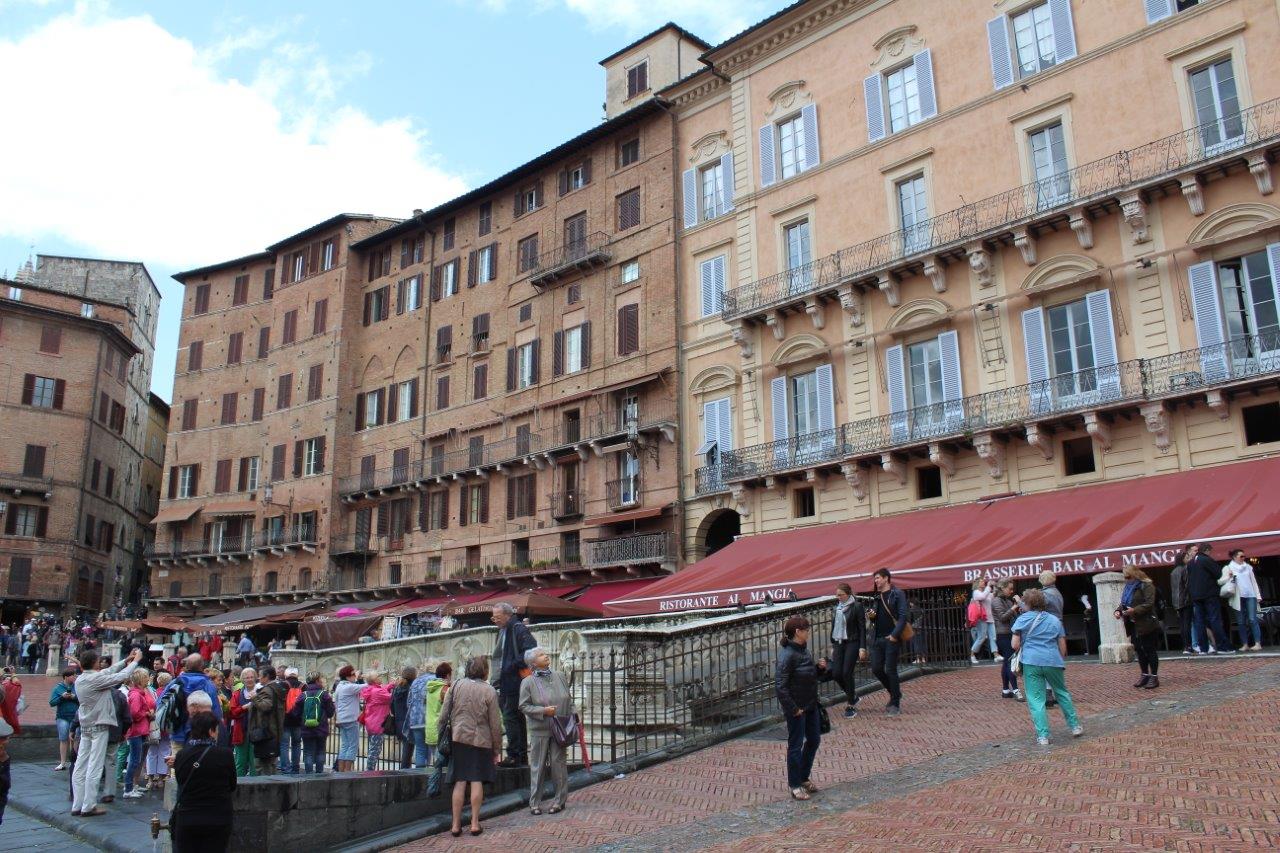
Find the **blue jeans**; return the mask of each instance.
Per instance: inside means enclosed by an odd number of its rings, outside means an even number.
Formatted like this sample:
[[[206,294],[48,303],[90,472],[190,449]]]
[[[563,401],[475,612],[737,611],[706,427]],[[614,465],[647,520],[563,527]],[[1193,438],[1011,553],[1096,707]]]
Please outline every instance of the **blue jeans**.
[[[325,769],[325,740],[320,737],[302,738],[304,761],[304,772],[308,774],[317,773],[323,773]]]
[[[142,761],[143,749],[146,739],[145,734],[140,736],[128,738],[128,753],[124,784],[126,794],[133,789],[133,780]]]
[[[359,730],[359,723],[354,721],[349,723],[338,723],[339,737],[339,752],[337,757],[339,761],[356,761],[358,752]]]
[[[1193,600],[1193,634],[1195,647],[1201,651],[1207,651],[1210,644],[1205,636],[1206,626],[1212,633],[1212,639],[1218,648],[1229,648],[1230,640],[1223,627],[1221,619],[1221,606],[1218,598]]]
[[[425,728],[419,727],[414,727],[410,729],[413,745],[413,766],[416,768],[426,768],[430,765],[431,748],[427,745],[425,737]]]
[[[282,740],[280,748],[280,772],[296,774],[301,772],[300,758],[302,745],[302,728],[298,726],[284,726],[282,734]]]
[[[1243,597],[1240,599],[1241,607],[1237,619],[1240,638],[1242,647],[1252,645],[1261,645],[1261,627],[1258,614],[1258,599],[1254,597]],[[1249,641],[1252,635],[1252,643]]]
[[[971,635],[973,638],[973,643],[971,647],[971,655],[976,655],[977,651],[981,648],[983,644],[989,642],[989,646],[993,656],[997,651],[997,640],[996,627],[994,622],[979,622],[978,625],[971,629]]]
[[[799,716],[788,715],[786,719],[788,732],[787,771],[789,788],[796,789],[809,780],[811,771],[820,743],[820,706],[816,703]]]
[[[74,722],[75,721],[58,718],[55,720],[58,740],[61,742],[69,742]]]

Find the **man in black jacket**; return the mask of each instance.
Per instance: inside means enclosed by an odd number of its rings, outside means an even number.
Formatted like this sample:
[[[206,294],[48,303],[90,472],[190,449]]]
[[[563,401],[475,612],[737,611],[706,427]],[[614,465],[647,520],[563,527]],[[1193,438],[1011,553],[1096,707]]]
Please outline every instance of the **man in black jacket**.
[[[867,658],[865,611],[862,605],[853,597],[850,585],[846,583],[839,583],[836,589],[837,602],[833,616],[831,636],[832,648],[832,676],[844,691],[848,703],[844,713],[845,718],[855,717],[859,698],[856,693],[855,677],[854,673],[856,663]]]
[[[890,697],[886,707],[887,713],[892,716],[900,714],[901,692],[898,671],[898,661],[901,649],[900,638],[908,620],[909,609],[905,594],[892,585],[889,569],[880,568],[873,575],[873,582],[877,595],[871,615],[874,623],[874,638],[870,656],[873,673],[886,689]]]
[[[507,757],[500,762],[501,766],[513,767],[527,764],[527,735],[525,718],[519,707],[519,690],[522,679],[520,671],[524,664],[524,653],[538,646],[528,627],[517,618],[513,607],[505,601],[492,607],[492,620],[498,629],[497,642],[492,659],[493,685],[498,692],[507,742]]]
[[[1201,543],[1198,547],[1196,556],[1188,562],[1187,580],[1193,611],[1194,653],[1229,654],[1234,653],[1234,647],[1223,626],[1221,615],[1220,588],[1218,584],[1220,569],[1216,561],[1210,556],[1211,543]],[[1213,633],[1211,642],[1205,635],[1206,626]]]

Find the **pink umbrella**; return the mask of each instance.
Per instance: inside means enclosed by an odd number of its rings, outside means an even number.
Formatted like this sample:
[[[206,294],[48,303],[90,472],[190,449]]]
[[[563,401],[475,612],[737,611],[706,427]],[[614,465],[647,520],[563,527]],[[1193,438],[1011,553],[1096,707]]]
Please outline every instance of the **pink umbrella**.
[[[342,617],[355,615],[359,615],[363,612],[356,608],[350,607],[346,607],[336,611],[335,616]]]

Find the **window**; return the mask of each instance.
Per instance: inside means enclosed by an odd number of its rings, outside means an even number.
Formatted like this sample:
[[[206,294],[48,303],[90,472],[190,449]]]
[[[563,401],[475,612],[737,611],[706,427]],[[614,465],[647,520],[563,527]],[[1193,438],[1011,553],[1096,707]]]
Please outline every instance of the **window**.
[[[808,518],[816,515],[816,506],[814,489],[810,487],[803,487],[793,490],[793,518]]]
[[[483,483],[463,485],[461,492],[461,505],[459,520],[460,526],[479,524],[484,524],[488,522],[488,483]]]
[[[1056,60],[1053,25],[1048,2],[1032,7],[1012,17],[1012,22],[1019,77],[1026,77],[1053,66]]]
[[[210,285],[206,284],[197,285],[194,298],[193,314],[199,315],[207,312],[209,307]]]
[[[234,332],[229,336],[227,350],[227,366],[239,364],[242,358],[243,332]]]
[[[285,313],[284,317],[282,337],[282,345],[288,345],[293,343],[296,339],[298,312],[296,308]]]
[[[1148,22],[1153,23],[1175,14],[1196,6],[1201,0],[1144,0]]]
[[[921,251],[931,243],[924,175],[918,175],[899,182],[896,185],[900,224],[903,236],[903,254]]]
[[[272,446],[271,478],[271,482],[277,482],[284,479],[285,473],[285,462],[286,446],[284,444]]]
[[[1275,287],[1266,251],[1262,251],[1218,264],[1217,273],[1230,355],[1236,362],[1280,352],[1280,318],[1278,314]]]
[[[221,494],[229,492],[231,488],[231,473],[232,459],[221,459],[216,461],[215,472],[215,485],[213,491],[216,494]]]
[[[532,309],[532,303],[525,303],[518,308],[518,322],[524,323],[531,321]]]
[[[91,467],[90,482],[90,490],[95,492],[98,491],[101,477],[101,461],[98,459],[94,459]]]
[[[122,434],[124,430],[126,411],[124,405],[113,401],[111,404],[111,412],[109,424],[110,428],[118,434]]]
[[[640,191],[636,188],[617,196],[617,227],[619,231],[626,230],[639,225],[641,220]]]
[[[406,311],[413,311],[419,309],[422,304],[422,297],[421,290],[422,276],[419,274],[404,280],[398,284],[398,300]]]
[[[536,373],[537,360],[536,355],[537,343],[535,341],[517,347],[517,388],[521,389],[529,387],[537,382]]]
[[[1066,153],[1063,125],[1057,122],[1032,132],[1029,136],[1032,162],[1036,183],[1037,207],[1042,210],[1064,203],[1070,198],[1071,192],[1069,170]]]
[[[567,565],[574,565],[579,564],[581,560],[580,534],[577,530],[560,534],[560,555],[561,563]]]
[[[23,468],[23,476],[31,478],[43,478],[46,458],[46,446],[27,444],[25,448]]]
[[[1097,398],[1110,399],[1120,396],[1122,375],[1116,367],[1117,356],[1110,290],[1098,290],[1077,301],[1046,308],[1033,308],[1023,312],[1023,335],[1026,348],[1027,367],[1032,407],[1040,410],[1061,405],[1073,405]],[[1190,271],[1194,293],[1199,272],[1194,265]],[[1198,294],[1192,297],[1199,304]]]
[[[526,455],[530,453],[532,445],[532,438],[531,425],[527,423],[517,425],[516,432],[516,451],[517,455]]]
[[[199,465],[184,465],[178,467],[178,474],[177,497],[182,498],[194,497],[197,493]]]
[[[567,190],[571,191],[582,188],[586,184],[585,175],[585,170],[582,164],[568,171],[566,178],[567,186]]]
[[[436,350],[437,362],[446,362],[451,360],[452,356],[452,325],[438,327],[436,337]]]
[[[492,218],[492,202],[486,201],[480,205],[478,216],[478,236],[486,236],[491,232],[493,227]]]
[[[474,283],[481,284],[494,280],[496,273],[496,260],[497,244],[491,244],[477,250],[473,253],[474,277]]]
[[[572,260],[580,257],[585,254],[587,243],[587,222],[585,213],[581,213],[565,219],[563,229],[563,243],[565,250],[565,260]]]
[[[635,163],[640,159],[640,141],[638,137],[620,143],[618,149],[618,160],[619,168],[625,167]]]
[[[1011,16],[1000,16],[987,22],[990,59],[995,88],[999,89],[1075,57],[1076,49],[1071,9],[1071,0],[1048,0],[1022,9]]]
[[[310,365],[308,376],[307,401],[310,402],[320,399],[323,389],[323,376],[324,364]]]
[[[915,469],[916,491],[917,500],[925,500],[943,498],[943,492],[941,470],[937,466],[927,465]]]
[[[54,326],[42,326],[39,347],[39,352],[49,354],[58,354],[60,351],[61,333],[61,328]]]
[[[788,179],[803,171],[806,154],[806,139],[801,116],[798,115],[790,119],[779,123],[778,128],[782,179]]]
[[[1245,438],[1245,445],[1250,446],[1272,443],[1280,441],[1280,403],[1273,402],[1258,405],[1246,406],[1241,409]]]
[[[426,530],[432,530],[448,529],[448,502],[449,492],[446,490],[430,491],[427,496],[428,508]]]
[[[275,268],[269,268],[264,271],[263,280],[263,301],[269,300],[273,299]]]
[[[260,458],[256,456],[241,458],[239,464],[238,491],[242,492],[255,491],[259,484],[259,476]]]
[[[917,69],[914,61],[885,75],[885,81],[889,111],[889,132],[893,134],[921,121],[921,111]]]
[[[303,449],[303,460],[302,473],[304,477],[322,473],[324,469],[324,451],[325,441],[324,437],[315,437],[301,442]]]
[[[363,325],[367,326],[374,323],[386,320],[389,315],[389,285],[366,293],[364,299]]]
[[[517,191],[515,195],[514,216],[518,217],[534,210],[541,206],[542,200],[542,189],[541,180],[533,185],[525,187]]]
[[[819,409],[818,382],[816,371],[792,376],[790,405],[792,416],[791,435],[801,435],[819,431]]]
[[[396,389],[397,396],[396,405],[396,421],[403,421],[417,416],[417,401],[418,379],[414,378],[397,384]]]
[[[536,505],[536,474],[529,474],[521,476],[508,478],[507,484],[507,520],[534,515]]]
[[[518,272],[523,273],[536,267],[538,255],[538,236],[534,234],[522,239],[517,243],[518,265]]]
[[[443,297],[453,296],[459,294],[459,280],[458,271],[459,263],[457,259],[454,259],[441,266],[441,291]]]
[[[224,425],[234,424],[236,422],[238,395],[236,392],[227,392],[222,395],[221,416],[220,422]]]
[[[565,442],[575,443],[581,440],[582,430],[582,420],[580,410],[576,408],[563,412],[562,435],[562,440]]]
[[[621,266],[620,277],[621,284],[628,284],[637,281],[640,276],[640,264],[638,260],[633,260],[625,263]]]
[[[251,422],[257,422],[261,421],[264,415],[265,403],[265,388],[260,387],[253,390],[253,398],[252,405]]]
[[[581,302],[581,284],[576,282],[566,287],[566,304],[571,305]]]
[[[786,251],[786,262],[789,273],[788,282],[791,293],[804,293],[812,286],[813,269],[809,266],[812,256],[812,250],[810,234],[810,222],[806,219],[784,227],[784,243]]]
[[[616,454],[616,460],[617,482],[616,491],[611,502],[614,507],[634,506],[640,502],[640,464],[637,455],[629,450]]]
[[[1244,132],[1232,60],[1227,58],[1194,71],[1189,76],[1197,123],[1200,128],[1201,141],[1208,154],[1227,149],[1243,142]]]
[[[1096,466],[1092,439],[1087,436],[1062,440],[1062,444],[1064,472],[1064,476],[1073,476],[1095,472]]]
[[[364,429],[384,424],[385,407],[385,389],[378,389],[357,396],[357,429]]]
[[[188,347],[188,372],[198,371],[202,369],[203,341],[191,341]]]
[[[368,263],[367,280],[371,282],[379,277],[387,275],[391,272],[392,250],[388,247],[370,253]]]
[[[89,303],[81,303],[80,311],[81,316],[88,319],[92,319],[95,315],[95,309],[93,304]]]
[[[437,377],[436,388],[436,404],[435,409],[440,410],[449,407],[449,376]]]
[[[249,277],[247,273],[235,277],[233,287],[232,307],[246,304],[248,300]]]
[[[107,467],[103,494],[108,497],[113,497],[115,494],[115,469],[112,467]]]
[[[198,413],[198,400],[194,399],[188,399],[183,401],[181,424],[181,428],[184,432],[196,429]]]
[[[292,373],[288,373],[278,377],[277,384],[277,410],[287,409],[291,405],[291,400],[293,381]]]
[[[296,282],[302,280],[306,274],[306,263],[305,252],[300,251],[291,254],[287,263],[287,269],[289,273],[289,282]]]
[[[489,346],[490,325],[488,313],[483,313],[473,317],[472,328],[472,352],[483,352],[488,350]]]
[[[444,221],[442,228],[442,250],[446,251],[453,250],[455,243],[456,219],[452,217]]]
[[[589,366],[590,329],[588,323],[555,333],[555,343],[553,372],[556,376],[578,372]]]
[[[1052,307],[1047,310],[1050,335],[1050,364],[1053,377],[1069,377],[1073,374],[1091,370],[1094,365],[1092,334],[1087,308],[1084,299]],[[1090,373],[1080,377],[1080,384],[1092,389],[1094,378]]]
[[[721,311],[726,277],[726,255],[722,255],[700,262],[699,267],[701,317],[706,317],[716,315]]]
[[[648,90],[649,86],[647,72],[647,60],[638,63],[627,70],[627,99],[634,98],[639,94]]]
[[[703,444],[698,448],[697,455],[702,456],[706,466],[713,467],[719,465],[722,453],[733,449],[732,415],[731,398],[725,397],[705,402],[703,406]],[[718,479],[721,473],[717,470],[711,475]]]
[[[636,352],[640,349],[639,334],[639,307],[636,303],[619,307],[617,314],[618,318],[617,345],[619,355],[628,355]]]
[[[12,285],[10,285],[8,289],[8,298],[14,301],[21,301],[22,299],[23,292],[22,288]]]
[[[941,350],[939,338],[929,340],[907,346],[908,376],[910,392],[910,408],[919,409],[939,404],[944,401],[943,388]],[[917,413],[917,418],[928,416]]]
[[[335,238],[331,238],[321,242],[321,270],[325,271],[333,269],[337,263],[337,247]]]
[[[313,324],[312,335],[318,335],[324,333],[327,327],[327,298],[317,300],[313,307]]]
[[[412,265],[422,262],[425,256],[425,234],[420,234],[415,237],[402,239],[401,247],[400,268],[404,269]]]
[[[270,334],[271,330],[269,326],[260,327],[257,354],[257,358],[262,359],[268,355],[270,348]]]
[[[468,467],[478,467],[484,465],[484,450],[485,444],[484,437],[479,435],[474,435],[468,438]]]
[[[473,371],[473,399],[476,400],[484,399],[487,395],[487,382],[488,364],[479,364],[474,366]]]

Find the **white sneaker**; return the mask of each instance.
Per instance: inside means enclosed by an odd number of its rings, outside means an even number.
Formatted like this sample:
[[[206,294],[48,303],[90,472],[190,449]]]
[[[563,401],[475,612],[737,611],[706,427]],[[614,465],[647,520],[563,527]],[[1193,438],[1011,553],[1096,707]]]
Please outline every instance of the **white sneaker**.
[[[1025,698],[1023,693],[1020,688],[1013,690],[1015,700],[1020,702],[1024,702]]]
[[[1041,746],[1049,746],[1050,742],[1049,738],[1045,737],[1037,737],[1037,744]]]
[[[1071,729],[1072,737],[1079,737],[1083,735],[1084,731],[1083,726],[1078,725]]]
[[[1211,645],[1208,649],[1207,654],[1210,655],[1215,655],[1218,653],[1215,647]]]
[[[1001,662],[1005,659],[1002,655],[998,654],[994,656],[994,661],[997,662]]]
[[[1263,648],[1261,644],[1255,644],[1249,648],[1253,651],[1261,652]]]
[[[53,768],[54,771],[62,771],[66,769],[66,763],[60,763]]]
[[[971,655],[971,663],[976,664],[980,663],[979,662],[979,661],[975,655]]]
[[[130,791],[123,794],[123,798],[128,799],[140,799],[143,797],[143,793],[139,789],[134,789]]]

